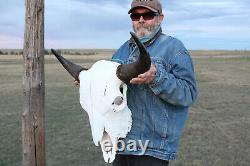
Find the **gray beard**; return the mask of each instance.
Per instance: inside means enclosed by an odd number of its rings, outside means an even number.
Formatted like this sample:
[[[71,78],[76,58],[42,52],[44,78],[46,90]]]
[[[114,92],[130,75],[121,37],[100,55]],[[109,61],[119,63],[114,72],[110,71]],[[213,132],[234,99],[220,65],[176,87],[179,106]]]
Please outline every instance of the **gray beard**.
[[[133,29],[136,34],[139,38],[141,38],[150,34],[154,32],[158,26],[158,25],[147,27],[146,27],[142,24],[139,28],[135,28],[135,26],[133,26]],[[141,34],[139,29],[140,29],[143,28],[144,29],[142,34]]]

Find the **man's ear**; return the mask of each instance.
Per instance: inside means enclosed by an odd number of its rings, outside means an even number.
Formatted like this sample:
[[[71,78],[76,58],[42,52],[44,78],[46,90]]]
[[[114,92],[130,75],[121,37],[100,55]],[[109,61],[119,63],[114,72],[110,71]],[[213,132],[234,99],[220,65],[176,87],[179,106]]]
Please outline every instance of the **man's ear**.
[[[164,18],[164,17],[163,13],[161,16],[160,14],[160,21],[162,22]]]

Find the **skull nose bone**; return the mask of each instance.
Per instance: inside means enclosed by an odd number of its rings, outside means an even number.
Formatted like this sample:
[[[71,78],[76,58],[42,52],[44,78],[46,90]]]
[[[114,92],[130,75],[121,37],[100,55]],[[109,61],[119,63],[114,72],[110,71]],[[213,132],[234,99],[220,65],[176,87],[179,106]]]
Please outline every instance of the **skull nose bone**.
[[[121,105],[123,101],[123,97],[121,96],[117,96],[112,104],[119,105]]]

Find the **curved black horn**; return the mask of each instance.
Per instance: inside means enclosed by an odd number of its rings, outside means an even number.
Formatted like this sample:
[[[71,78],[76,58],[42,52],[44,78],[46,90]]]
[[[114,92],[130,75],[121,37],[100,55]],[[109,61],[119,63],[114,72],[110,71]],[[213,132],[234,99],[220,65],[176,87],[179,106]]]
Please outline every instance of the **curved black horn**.
[[[87,70],[87,69],[82,67],[79,65],[73,63],[61,56],[56,50],[52,49],[51,50],[52,52],[60,62],[63,66],[75,80],[79,81],[78,77],[81,71],[83,70]]]
[[[139,59],[135,62],[128,64],[122,64],[118,66],[116,73],[118,78],[124,82],[127,83],[133,78],[137,77],[138,75],[143,73],[149,70],[151,65],[151,61],[150,56],[145,47],[140,41],[136,35],[132,32],[130,32],[131,35],[137,45],[138,49],[139,47],[140,54]]]

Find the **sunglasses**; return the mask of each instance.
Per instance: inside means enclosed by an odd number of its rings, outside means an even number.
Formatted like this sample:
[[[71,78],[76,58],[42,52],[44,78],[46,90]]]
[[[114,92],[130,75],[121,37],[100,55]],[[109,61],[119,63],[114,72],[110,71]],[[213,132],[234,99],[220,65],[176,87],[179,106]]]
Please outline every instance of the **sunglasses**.
[[[139,21],[142,16],[145,21],[146,21],[154,19],[155,16],[159,16],[159,13],[149,12],[145,13],[132,13],[130,16],[131,20],[134,21]]]

